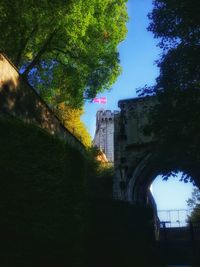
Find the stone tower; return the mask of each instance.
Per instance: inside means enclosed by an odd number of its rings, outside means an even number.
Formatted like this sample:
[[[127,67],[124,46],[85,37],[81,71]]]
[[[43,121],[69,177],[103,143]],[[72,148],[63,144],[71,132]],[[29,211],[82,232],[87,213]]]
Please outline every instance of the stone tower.
[[[111,110],[98,110],[96,116],[96,129],[95,136],[93,142],[94,146],[96,146],[101,150],[103,151],[107,158],[109,162],[114,162],[114,115],[118,113],[118,111],[111,112]]]

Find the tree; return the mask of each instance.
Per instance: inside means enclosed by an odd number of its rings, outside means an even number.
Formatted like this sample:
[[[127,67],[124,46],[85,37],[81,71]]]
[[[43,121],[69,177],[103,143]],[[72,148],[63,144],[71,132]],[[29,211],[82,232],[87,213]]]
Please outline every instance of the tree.
[[[194,188],[192,194],[192,198],[189,198],[187,201],[187,205],[191,208],[193,209],[190,216],[189,215],[189,219],[193,222],[199,222],[200,220],[200,190],[198,188]]]
[[[55,111],[59,118],[63,123],[66,128],[73,134],[87,147],[91,147],[91,137],[83,122],[81,120],[81,116],[83,115],[84,111],[83,109],[72,108],[64,103],[62,103],[58,105],[56,110]]]
[[[193,190],[192,195],[192,197],[187,200],[187,204],[190,208],[194,208],[197,206],[195,205],[200,205],[200,191],[199,189],[195,187]]]
[[[200,9],[198,0],[175,0],[177,1],[169,0],[154,0],[153,3],[154,7],[152,12],[148,16],[151,21],[148,29],[154,33],[155,38],[160,38],[160,47],[166,49],[170,48],[175,47],[180,43],[185,44],[199,44],[200,35],[200,31],[199,27],[200,23],[200,19],[199,15]]]
[[[92,98],[99,92],[109,88],[120,73],[119,57],[117,49],[118,44],[125,38],[126,32],[127,13],[126,8],[126,0],[78,0],[74,1],[70,0],[66,1],[61,0],[55,1],[50,1],[44,0],[40,1],[26,0],[18,1],[12,0],[10,1],[2,0],[0,4],[0,15],[1,19],[0,26],[1,32],[0,49],[4,51],[17,67],[20,68],[22,73],[50,104],[65,102],[70,105],[79,106],[83,103],[83,100]]]
[[[146,130],[148,134],[151,132],[156,136],[157,142],[156,146],[168,163],[164,172],[169,175],[174,168],[176,171],[181,170],[189,174],[183,179],[187,181],[191,175],[200,186],[200,180],[198,176],[198,168],[200,161],[200,112],[199,108],[200,100],[200,42],[200,30],[199,5],[197,0],[190,1],[188,0],[155,0],[153,11],[148,15],[151,21],[148,29],[153,32],[155,37],[160,39],[159,45],[163,49],[163,53],[157,64],[160,69],[160,75],[156,80],[156,84],[151,87],[145,87],[140,90],[141,95],[145,96],[152,95],[157,98],[158,103],[152,110],[149,115],[149,119],[150,123]]]

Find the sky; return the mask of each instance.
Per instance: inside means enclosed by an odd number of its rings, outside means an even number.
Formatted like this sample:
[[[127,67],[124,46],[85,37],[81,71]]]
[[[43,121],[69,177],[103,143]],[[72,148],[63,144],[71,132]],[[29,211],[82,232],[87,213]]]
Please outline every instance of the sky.
[[[98,95],[97,97],[102,96],[107,96],[107,105],[102,105],[94,103],[85,103],[85,113],[82,118],[86,125],[92,137],[94,137],[95,127],[96,122],[95,120],[96,112],[101,108],[112,110],[119,110],[118,105],[118,101],[122,99],[132,98],[137,96],[136,89],[144,86],[145,85],[153,85],[157,76],[159,75],[159,70],[155,63],[162,51],[157,47],[158,40],[154,39],[153,34],[146,29],[149,23],[147,15],[152,9],[152,0],[129,0],[127,4],[129,17],[129,21],[127,25],[128,31],[126,38],[119,46],[120,60],[123,71],[121,75],[111,89],[111,90]],[[186,200],[191,196],[191,192],[193,187],[192,184],[186,184],[178,181],[178,178],[172,178],[166,182],[159,178],[154,181],[153,187],[154,197],[156,201],[158,209],[179,209],[187,208]]]

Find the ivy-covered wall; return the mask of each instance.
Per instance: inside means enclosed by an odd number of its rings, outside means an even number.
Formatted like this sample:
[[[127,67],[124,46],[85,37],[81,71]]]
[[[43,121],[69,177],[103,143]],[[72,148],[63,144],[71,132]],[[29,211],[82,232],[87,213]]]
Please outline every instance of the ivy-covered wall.
[[[88,168],[88,161],[79,150],[72,147],[62,141],[55,138],[39,128],[29,124],[25,124],[19,120],[4,118],[0,118],[0,249],[1,253],[0,260],[0,266],[24,267],[41,266],[52,266],[56,267],[67,266],[84,266],[85,249],[86,235],[88,226],[87,215],[87,200],[86,200]]]

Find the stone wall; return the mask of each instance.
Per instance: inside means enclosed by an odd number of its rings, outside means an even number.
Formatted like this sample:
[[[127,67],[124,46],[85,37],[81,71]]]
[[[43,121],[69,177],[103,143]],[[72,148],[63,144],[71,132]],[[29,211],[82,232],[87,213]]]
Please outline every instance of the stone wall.
[[[148,135],[144,135],[143,131],[144,125],[145,127],[148,123],[147,114],[148,114],[152,106],[156,105],[156,101],[154,97],[148,97],[144,98],[137,98],[124,100],[120,100],[118,104],[121,110],[121,116],[122,122],[124,125],[124,129],[126,136],[126,143],[127,145],[140,144],[144,144],[150,142],[151,142],[153,137]]]
[[[148,97],[146,98],[139,98],[123,100],[120,100],[118,104],[121,110],[119,114],[115,116],[114,144],[115,150],[115,158],[114,162],[115,172],[115,176],[113,186],[113,195],[114,199],[127,201],[132,203],[139,202],[147,202],[148,190],[149,182],[151,178],[151,173],[144,174],[143,171],[147,167],[152,150],[154,140],[153,136],[148,136],[144,135],[143,130],[144,126],[148,124],[147,115],[150,110],[156,103],[156,99],[153,97]],[[149,179],[148,181],[144,179]]]
[[[43,129],[47,131],[51,134],[56,136],[64,140],[72,146],[78,148],[81,152],[85,151],[84,145],[71,133],[67,130],[53,112],[41,98],[39,95],[23,78],[15,67],[4,54],[0,53],[0,112],[1,116],[10,115],[19,118],[25,122],[35,124]]]

